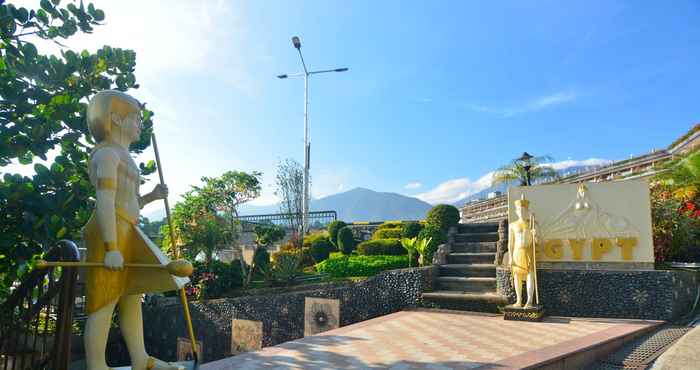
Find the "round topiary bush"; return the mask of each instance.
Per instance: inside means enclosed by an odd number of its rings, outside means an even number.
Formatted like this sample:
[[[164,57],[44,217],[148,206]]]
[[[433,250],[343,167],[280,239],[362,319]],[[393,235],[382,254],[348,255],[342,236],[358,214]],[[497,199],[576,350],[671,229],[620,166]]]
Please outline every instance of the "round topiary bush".
[[[431,225],[437,228],[446,234],[449,228],[458,225],[460,218],[459,210],[455,206],[443,204],[434,206],[427,214],[426,219],[427,225]]]
[[[337,247],[339,248],[337,240],[338,236],[338,232],[339,230],[348,225],[344,222],[339,220],[337,220],[330,223],[327,228],[328,232],[328,236],[331,243]]]
[[[260,272],[267,271],[269,267],[270,263],[270,255],[269,251],[265,248],[260,248],[255,255],[255,259],[254,259],[256,271]]]
[[[343,254],[347,255],[351,254],[355,246],[355,241],[351,229],[346,226],[342,228],[338,231],[337,241],[338,247],[343,253]]]
[[[314,260],[318,263],[323,261],[327,259],[335,247],[331,244],[328,239],[324,238],[318,238],[313,241],[310,246],[309,251]]]
[[[423,228],[423,227],[420,223],[416,222],[409,222],[404,224],[401,233],[401,237],[404,238],[412,238],[417,237],[420,232]]]
[[[427,225],[418,235],[418,239],[425,239],[432,238],[431,242],[428,247],[423,258],[423,265],[431,264],[432,262],[433,255],[437,249],[440,244],[444,244],[447,240],[446,234],[436,227],[432,225]]]

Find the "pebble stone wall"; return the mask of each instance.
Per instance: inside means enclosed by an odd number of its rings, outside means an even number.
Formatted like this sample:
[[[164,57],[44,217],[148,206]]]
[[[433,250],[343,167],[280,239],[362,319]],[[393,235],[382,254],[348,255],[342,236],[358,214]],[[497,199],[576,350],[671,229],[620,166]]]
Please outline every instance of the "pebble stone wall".
[[[330,298],[340,300],[340,325],[344,326],[419,305],[422,291],[431,290],[436,273],[433,267],[385,271],[364,281],[356,283],[336,284],[314,290],[259,296],[250,296],[190,303],[190,308],[197,337],[204,343],[204,361],[209,362],[229,356],[231,340],[231,322],[233,318],[262,321],[263,325],[263,346],[270,346],[303,337],[304,329],[304,303],[306,297]],[[175,360],[177,337],[187,337],[185,323],[181,306],[170,298],[150,305],[144,305],[143,310],[146,342],[149,353],[164,360]],[[123,363],[126,359],[114,358],[109,362],[113,364]]]
[[[648,319],[663,320],[678,319],[689,312],[698,294],[698,284],[694,272],[675,270],[622,271],[568,270],[551,270],[539,269],[538,274],[539,297],[544,306],[546,315],[563,316]],[[510,271],[505,268],[497,268],[497,288],[499,293],[508,297],[510,302],[515,302],[515,298]]]

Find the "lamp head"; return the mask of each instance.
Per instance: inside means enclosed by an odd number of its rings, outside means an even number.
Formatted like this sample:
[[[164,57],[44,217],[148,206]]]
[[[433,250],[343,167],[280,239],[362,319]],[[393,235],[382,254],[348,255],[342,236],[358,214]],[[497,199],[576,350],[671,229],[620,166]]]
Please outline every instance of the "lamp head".
[[[288,75],[287,74],[281,74],[283,75],[279,75],[276,77],[280,79],[284,79],[288,78]]]
[[[301,47],[301,45],[300,38],[296,36],[293,36],[292,39],[293,44],[296,49],[300,49]]]

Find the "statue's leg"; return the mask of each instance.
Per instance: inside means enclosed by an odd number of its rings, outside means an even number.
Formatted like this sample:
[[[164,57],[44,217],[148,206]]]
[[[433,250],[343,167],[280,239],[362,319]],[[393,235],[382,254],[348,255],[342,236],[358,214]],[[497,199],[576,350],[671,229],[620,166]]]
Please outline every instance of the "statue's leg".
[[[105,357],[106,347],[113,312],[116,304],[116,299],[115,301],[88,315],[84,331],[84,340],[86,360],[86,368],[92,370],[108,370],[109,368],[106,363]]]
[[[143,330],[143,325],[141,301],[141,295],[128,295],[122,297],[119,302],[119,321],[123,336],[127,346],[131,360],[133,370],[137,370],[146,369],[146,365],[149,357],[145,349]]]
[[[515,306],[519,307],[522,306],[522,294],[521,290],[522,286],[518,273],[513,273],[513,287],[515,291],[516,295],[516,301]]]
[[[534,284],[533,275],[528,273],[527,278],[527,298],[526,307],[530,307],[533,305],[534,289]]]
[[[120,325],[123,333],[124,339],[127,345],[132,364],[132,370],[185,370],[182,366],[165,362],[149,356],[146,351],[144,341],[142,312],[141,295],[129,295],[121,298],[119,303],[120,309]]]

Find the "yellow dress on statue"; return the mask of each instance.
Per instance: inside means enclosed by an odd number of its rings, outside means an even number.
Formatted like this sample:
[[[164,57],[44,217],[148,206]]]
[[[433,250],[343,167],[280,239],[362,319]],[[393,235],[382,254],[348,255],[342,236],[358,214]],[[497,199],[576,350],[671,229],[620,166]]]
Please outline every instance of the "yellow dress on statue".
[[[512,272],[520,275],[521,280],[525,280],[532,267],[532,259],[531,240],[530,227],[525,221],[514,225],[515,232],[520,234],[514,246],[512,266]]]

